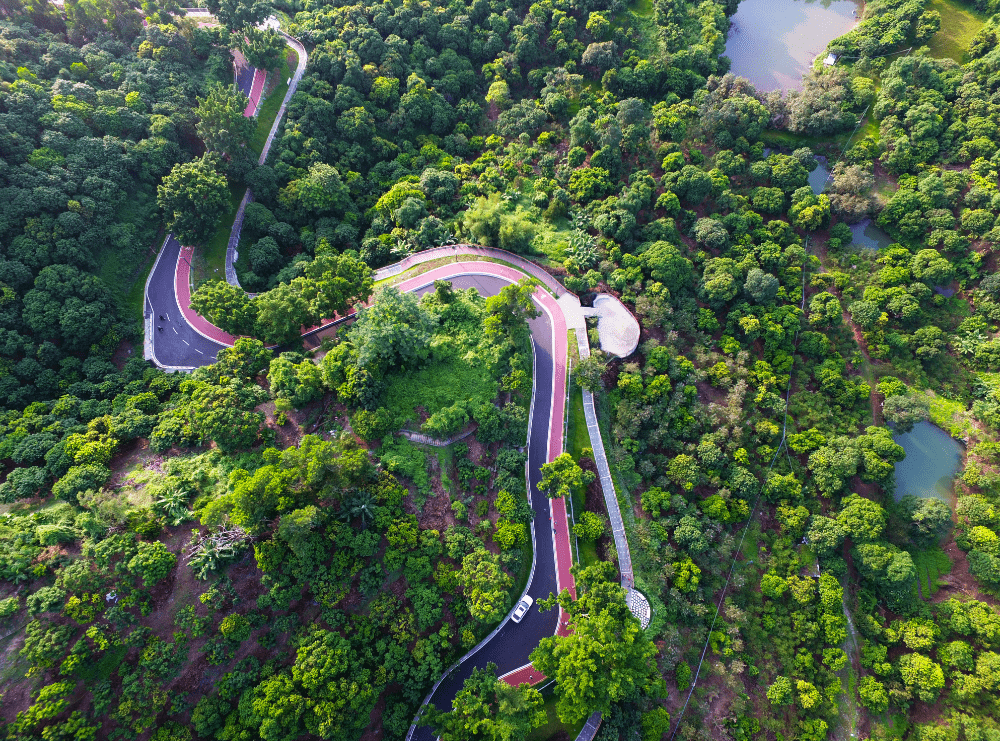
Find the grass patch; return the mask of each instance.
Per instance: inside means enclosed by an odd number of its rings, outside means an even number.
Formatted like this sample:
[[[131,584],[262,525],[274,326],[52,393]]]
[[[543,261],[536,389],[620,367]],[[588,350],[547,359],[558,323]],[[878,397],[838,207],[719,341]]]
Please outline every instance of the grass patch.
[[[568,379],[570,391],[567,413],[568,422],[567,429],[566,450],[576,461],[582,456],[584,449],[590,449],[590,439],[584,411],[582,390]],[[579,555],[578,562],[584,566],[589,566],[599,561],[596,541],[578,540]],[[568,343],[570,359],[574,367],[579,361],[579,353],[575,329],[570,329],[568,333]],[[581,487],[573,492],[573,513],[582,513],[586,508],[586,490]]]
[[[888,175],[884,173],[879,173],[875,178],[874,192],[881,202],[885,203],[895,194],[898,189],[898,183]]]
[[[575,231],[566,217],[560,217],[550,222],[543,218],[540,210],[532,206],[532,197],[534,193],[534,179],[525,179],[518,198],[514,203],[515,210],[520,212],[535,226],[537,233],[531,244],[535,252],[535,260],[540,263],[549,262],[561,266],[566,257],[570,238]],[[545,260],[541,260],[539,256],[544,256]]]
[[[246,189],[243,183],[231,183],[230,188],[230,207],[226,215],[221,219],[213,236],[199,249],[195,253],[195,258],[192,263],[192,273],[194,277],[194,287],[196,288],[206,281],[214,279],[225,279],[226,254],[230,235],[238,208]]]
[[[120,301],[124,316],[137,320],[141,317],[145,282],[163,238],[158,232],[161,222],[157,215],[155,187],[149,184],[137,184],[128,203],[124,205],[119,214],[123,223],[132,229],[127,239],[104,242],[95,255],[98,268],[97,274]]]
[[[952,564],[946,553],[938,547],[917,551],[909,551],[917,572],[917,586],[923,599],[928,599],[938,592],[938,580],[951,572]]]
[[[972,430],[972,422],[964,404],[938,395],[933,392],[928,392],[930,404],[930,421],[935,425],[945,430],[955,439],[965,439]]]
[[[941,16],[941,28],[931,39],[928,45],[933,58],[950,58],[961,64],[966,60],[966,52],[973,38],[985,24],[986,16],[955,0],[931,0],[927,6],[927,11],[938,11]]]
[[[816,153],[826,153],[836,156],[842,151],[850,138],[851,132],[844,132],[834,136],[815,136],[795,133],[787,131],[767,130],[761,135],[760,139],[767,147],[792,150],[804,147],[809,147]]]
[[[471,405],[490,402],[497,396],[498,386],[481,364],[467,362],[459,357],[452,357],[416,371],[390,375],[385,405],[398,421],[407,423],[411,429],[416,429],[416,407],[423,407],[428,415],[452,406],[459,402],[467,402]]]
[[[652,0],[634,0],[636,1],[630,4],[629,9],[638,16],[643,17],[651,17],[654,11],[654,6]]]
[[[556,710],[557,698],[553,691],[553,687],[549,687],[542,693],[545,701],[544,708],[546,715],[546,723],[532,730],[526,737],[524,741],[547,741],[558,734],[565,733],[571,738],[576,738],[586,721],[581,722],[572,726],[563,724],[559,719]]]
[[[438,449],[437,455],[442,485],[449,497],[453,497],[458,490],[452,479],[451,474],[454,468],[454,454],[453,445],[449,445]]]
[[[392,473],[403,476],[413,482],[417,490],[414,502],[417,509],[421,511],[424,503],[431,492],[430,481],[427,469],[426,452],[427,446],[416,444],[401,436],[387,436],[378,454],[382,465]]]
[[[280,68],[277,73],[270,73],[278,75],[278,82],[261,105],[257,118],[257,127],[251,142],[251,148],[259,157],[288,89],[288,81],[298,63],[298,53],[293,49],[289,48]]]
[[[78,672],[79,677],[88,685],[99,682],[108,680],[114,672],[120,665],[128,652],[128,646],[123,646],[107,651],[97,662],[86,662]]]

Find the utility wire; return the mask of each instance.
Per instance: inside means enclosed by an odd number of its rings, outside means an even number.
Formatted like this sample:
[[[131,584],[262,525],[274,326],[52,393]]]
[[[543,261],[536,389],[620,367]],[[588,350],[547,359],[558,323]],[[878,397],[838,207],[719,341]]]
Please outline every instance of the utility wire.
[[[736,549],[726,581],[718,600],[716,610],[703,647],[691,686],[670,737],[670,741],[674,739],[678,731],[694,690],[697,685],[701,670],[719,614],[734,573],[747,533],[752,522],[764,487],[767,479],[765,475],[764,483],[760,485],[741,537],[739,545]],[[771,472],[782,451],[786,446],[788,411],[792,381],[792,370],[790,368],[784,408],[784,416],[781,439],[768,467],[767,474]],[[801,291],[802,296],[800,309],[804,312],[805,292],[805,264],[803,270]],[[793,341],[793,347],[797,343],[799,331],[797,329]],[[809,240],[807,236],[806,245],[806,255],[808,256]]]
[[[719,598],[714,616],[703,647],[691,686],[670,737],[670,741],[674,740],[695,688],[697,684],[713,631],[719,615],[750,525],[753,520],[767,478],[759,488],[741,537],[739,546],[736,551],[724,586]],[[766,472],[770,473],[783,449],[791,467],[791,461],[787,446],[787,424],[792,376],[790,369],[785,401],[782,436]],[[871,105],[869,105],[862,114],[837,160],[830,169],[830,173],[823,185],[823,191],[831,178],[836,165],[843,159],[850,142],[863,122]],[[802,278],[800,310],[804,313],[805,299],[805,279],[806,271],[804,265]],[[799,332],[797,328],[793,342],[793,346],[797,343]],[[809,237],[806,241],[806,256],[809,254]]]

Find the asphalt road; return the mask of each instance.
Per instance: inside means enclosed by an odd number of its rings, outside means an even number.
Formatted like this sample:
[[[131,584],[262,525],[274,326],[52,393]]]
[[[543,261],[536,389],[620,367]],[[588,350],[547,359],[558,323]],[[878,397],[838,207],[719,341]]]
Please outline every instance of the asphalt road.
[[[553,529],[549,516],[549,503],[547,497],[536,489],[541,477],[540,467],[546,462],[552,397],[553,366],[552,327],[548,315],[544,313],[529,322],[534,344],[534,402],[528,441],[529,468],[528,473],[531,504],[535,512],[535,572],[528,593],[536,602],[556,592],[556,581],[553,542]],[[446,678],[433,695],[431,702],[440,709],[450,709],[452,701],[473,670],[492,662],[496,664],[500,675],[529,663],[529,655],[544,637],[555,635],[558,619],[558,607],[543,613],[534,605],[519,625],[509,620],[492,640]],[[451,279],[454,289],[474,287],[484,296],[496,295],[509,281],[490,276],[460,276]],[[428,727],[420,727],[412,738],[421,741],[433,741],[435,735]],[[416,291],[419,295],[432,289],[432,285]]]
[[[534,394],[527,449],[530,502],[534,510],[535,552],[535,570],[528,593],[536,602],[556,592],[556,569],[553,544],[553,532],[548,499],[537,488],[541,475],[540,468],[547,460],[553,385],[553,331],[549,316],[545,312],[528,322],[534,343]],[[153,316],[153,348],[155,359],[160,365],[186,367],[206,365],[214,361],[219,350],[225,346],[201,336],[185,321],[178,308],[174,287],[174,275],[180,248],[179,242],[171,235],[162,249],[151,275],[146,297],[146,306]],[[558,608],[543,613],[534,605],[520,624],[508,620],[492,640],[445,678],[430,700],[439,708],[449,708],[454,698],[474,669],[493,661],[501,675],[528,664],[530,653],[544,637],[555,635],[558,619]],[[465,275],[450,279],[455,289],[474,287],[484,296],[495,295],[510,282],[498,277]],[[434,735],[430,729],[421,726],[412,737],[420,741],[433,741]],[[419,295],[433,289],[433,284],[414,291]]]
[[[216,361],[218,351],[225,346],[204,337],[196,332],[182,316],[177,304],[174,282],[176,265],[181,246],[177,239],[171,234],[161,250],[150,277],[146,292],[146,311],[152,313],[152,342],[154,358],[159,365],[177,367],[196,367],[210,364]]]
[[[243,94],[249,97],[252,87],[255,71],[253,67],[247,64],[236,69],[236,85]]]

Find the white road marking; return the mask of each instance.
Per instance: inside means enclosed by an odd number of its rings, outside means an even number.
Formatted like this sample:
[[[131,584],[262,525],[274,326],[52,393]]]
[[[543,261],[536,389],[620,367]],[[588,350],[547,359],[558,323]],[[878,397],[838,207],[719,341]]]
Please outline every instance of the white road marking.
[[[187,340],[183,340],[182,338],[182,340],[186,345],[190,345],[190,344]]]

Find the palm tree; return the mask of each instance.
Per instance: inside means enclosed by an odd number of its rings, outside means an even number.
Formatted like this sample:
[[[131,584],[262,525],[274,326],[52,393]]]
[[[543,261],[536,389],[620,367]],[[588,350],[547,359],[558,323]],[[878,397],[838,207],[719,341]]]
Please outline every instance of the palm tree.
[[[365,529],[368,523],[374,516],[374,509],[377,503],[374,497],[369,491],[356,489],[345,494],[341,504],[341,508],[337,516],[340,521],[348,523],[360,517],[361,523],[361,529]]]

